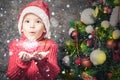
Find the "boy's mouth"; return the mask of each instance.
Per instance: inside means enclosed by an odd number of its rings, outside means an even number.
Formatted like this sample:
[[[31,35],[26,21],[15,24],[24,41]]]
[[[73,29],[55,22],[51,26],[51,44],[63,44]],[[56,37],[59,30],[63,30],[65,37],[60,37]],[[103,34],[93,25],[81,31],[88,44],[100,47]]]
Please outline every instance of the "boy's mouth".
[[[31,34],[35,34],[35,32],[30,32]]]

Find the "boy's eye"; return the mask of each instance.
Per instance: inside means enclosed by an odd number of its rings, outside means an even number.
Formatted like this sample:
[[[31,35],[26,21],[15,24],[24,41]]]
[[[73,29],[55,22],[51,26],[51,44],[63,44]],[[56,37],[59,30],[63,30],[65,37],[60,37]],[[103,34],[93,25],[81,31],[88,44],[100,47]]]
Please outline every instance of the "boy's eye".
[[[41,23],[42,22],[38,20],[37,23]]]
[[[28,23],[31,21],[27,20],[24,22]]]

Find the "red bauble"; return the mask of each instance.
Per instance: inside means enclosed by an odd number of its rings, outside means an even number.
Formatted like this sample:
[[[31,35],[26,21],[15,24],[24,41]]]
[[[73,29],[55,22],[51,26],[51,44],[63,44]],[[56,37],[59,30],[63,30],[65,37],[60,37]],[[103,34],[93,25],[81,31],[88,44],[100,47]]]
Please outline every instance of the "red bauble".
[[[118,43],[114,42],[113,41],[112,48],[114,48],[118,45],[116,44]]]
[[[111,8],[108,8],[107,11],[108,15],[109,14],[112,12]]]
[[[92,64],[89,58],[87,57],[83,58],[82,57],[81,63],[83,67],[85,67],[90,68]]]
[[[75,61],[75,62],[76,65],[80,65],[81,61],[80,57],[79,59],[78,57]]]
[[[107,48],[112,48],[113,46],[113,40],[108,40],[107,43]]]
[[[107,72],[108,78],[112,78],[113,75],[112,72],[109,72],[108,74]]]
[[[104,9],[104,13],[110,14],[112,10],[110,9],[112,8],[110,8],[106,6],[107,7],[102,8]]]
[[[92,40],[88,40],[87,42],[87,46],[91,46],[93,42]]]
[[[96,35],[98,33],[95,31],[94,30],[91,34],[93,39]]]
[[[71,38],[76,39],[78,36],[78,32],[76,30],[71,33]]]
[[[113,56],[113,60],[116,61],[120,61],[120,58],[119,53],[114,53]]]

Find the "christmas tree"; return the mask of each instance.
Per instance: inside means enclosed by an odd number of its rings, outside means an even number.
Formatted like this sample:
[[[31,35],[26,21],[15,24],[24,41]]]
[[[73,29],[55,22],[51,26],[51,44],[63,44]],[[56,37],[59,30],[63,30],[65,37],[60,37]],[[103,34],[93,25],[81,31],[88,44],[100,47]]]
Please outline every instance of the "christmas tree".
[[[91,0],[93,1],[91,5],[87,8],[82,11],[81,14],[80,20],[70,22],[70,27],[69,32],[70,40],[65,41],[64,48],[65,53],[61,63],[61,72],[59,77],[57,78],[61,78],[64,80],[120,80],[120,0],[103,0],[95,1]]]

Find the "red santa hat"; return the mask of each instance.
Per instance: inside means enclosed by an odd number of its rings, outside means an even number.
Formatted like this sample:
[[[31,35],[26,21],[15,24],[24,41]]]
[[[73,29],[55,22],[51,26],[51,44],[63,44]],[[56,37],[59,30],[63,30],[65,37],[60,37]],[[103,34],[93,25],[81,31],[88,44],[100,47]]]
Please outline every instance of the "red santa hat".
[[[22,10],[18,18],[18,28],[20,35],[21,33],[21,29],[23,20],[25,15],[29,13],[32,13],[36,15],[41,18],[45,26],[46,32],[47,30],[45,37],[48,37],[49,39],[50,35],[50,30],[49,32],[50,23],[49,19],[50,19],[49,9],[47,4],[41,0],[38,0],[34,1],[26,5]]]

